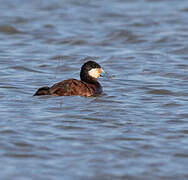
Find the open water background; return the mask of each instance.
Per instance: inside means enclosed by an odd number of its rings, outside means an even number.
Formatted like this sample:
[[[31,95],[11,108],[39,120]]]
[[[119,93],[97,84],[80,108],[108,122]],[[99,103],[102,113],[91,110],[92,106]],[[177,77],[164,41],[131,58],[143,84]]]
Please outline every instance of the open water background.
[[[13,180],[60,180],[64,179],[71,180],[123,180],[188,179],[188,0],[102,0],[89,1],[67,0],[38,1],[20,0],[1,0],[0,13],[0,161],[0,179]],[[41,86],[51,85],[59,81],[69,78],[79,78],[80,66],[88,60],[95,60],[108,72],[116,76],[112,79],[99,79],[105,91],[102,96],[89,98],[77,97],[32,97],[33,93]]]

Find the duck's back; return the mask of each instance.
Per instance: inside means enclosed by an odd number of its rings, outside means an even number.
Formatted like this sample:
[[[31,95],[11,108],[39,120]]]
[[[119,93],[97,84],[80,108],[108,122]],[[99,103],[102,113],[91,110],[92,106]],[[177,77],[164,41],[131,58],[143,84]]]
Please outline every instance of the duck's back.
[[[41,88],[34,94],[37,95],[46,95],[63,96],[72,96],[76,95],[81,96],[85,96],[87,97],[102,93],[102,88],[98,82],[97,86],[96,84],[92,84],[86,83],[82,81],[74,79],[68,79],[55,84],[51,87],[50,88],[46,87]]]
[[[67,79],[69,80],[65,80],[61,82],[57,83],[50,88],[50,93],[51,95],[62,96],[71,96],[76,95],[83,96],[87,96],[87,97],[92,95],[94,94],[94,90],[93,87],[89,86],[85,83],[81,81],[74,79]]]

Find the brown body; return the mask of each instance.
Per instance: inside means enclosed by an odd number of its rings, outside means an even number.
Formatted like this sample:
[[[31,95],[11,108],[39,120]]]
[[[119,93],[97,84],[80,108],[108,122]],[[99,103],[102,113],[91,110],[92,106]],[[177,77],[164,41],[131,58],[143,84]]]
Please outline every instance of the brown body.
[[[73,95],[84,96],[86,97],[98,95],[102,93],[102,87],[98,81],[97,80],[101,75],[102,71],[103,71],[100,65],[93,61],[88,61],[81,67],[80,76],[81,80],[71,79],[65,80],[55,84],[51,87],[43,87],[38,89],[34,96],[46,95],[63,96],[75,96]]]
[[[87,83],[80,80],[72,79],[68,79],[55,84],[50,88],[49,87],[45,87],[39,88],[37,92],[33,95],[35,96],[40,95],[46,95],[63,96],[75,96],[73,95],[84,96],[86,97],[98,95],[102,93],[102,87],[98,81],[96,81],[92,83]]]

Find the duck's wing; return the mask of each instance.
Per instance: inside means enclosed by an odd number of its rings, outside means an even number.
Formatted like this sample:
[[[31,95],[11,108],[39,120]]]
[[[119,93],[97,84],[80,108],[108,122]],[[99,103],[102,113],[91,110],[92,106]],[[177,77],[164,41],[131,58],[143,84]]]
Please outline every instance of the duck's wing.
[[[74,96],[72,95],[87,96],[85,97],[92,96],[94,94],[94,90],[93,87],[88,86],[87,83],[85,83],[81,81],[74,79],[70,79],[54,84],[50,89],[50,93],[51,95],[60,96]]]

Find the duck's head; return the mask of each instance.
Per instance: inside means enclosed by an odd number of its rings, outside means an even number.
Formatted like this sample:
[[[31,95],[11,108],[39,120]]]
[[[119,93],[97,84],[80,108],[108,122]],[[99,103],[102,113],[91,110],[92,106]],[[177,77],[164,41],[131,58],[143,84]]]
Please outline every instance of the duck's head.
[[[80,75],[81,80],[87,82],[96,81],[97,79],[98,78],[102,76],[104,72],[100,65],[93,61],[89,61],[84,64],[83,65],[81,68]]]

